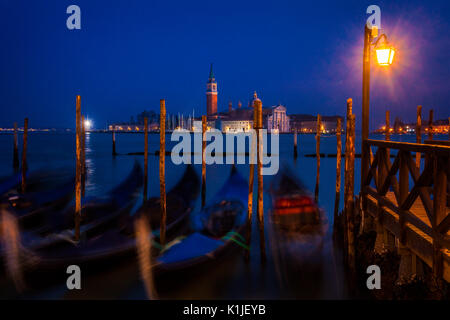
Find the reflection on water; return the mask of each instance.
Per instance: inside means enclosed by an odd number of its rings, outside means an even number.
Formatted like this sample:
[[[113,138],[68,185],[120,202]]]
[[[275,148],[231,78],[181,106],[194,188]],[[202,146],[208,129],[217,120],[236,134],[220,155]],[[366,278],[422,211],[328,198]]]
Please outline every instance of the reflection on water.
[[[267,191],[273,176],[264,176],[264,202],[267,261],[265,265],[260,264],[259,239],[255,214],[252,231],[250,261],[246,262],[242,251],[224,257],[207,268],[200,268],[172,276],[168,279],[156,279],[156,289],[160,298],[207,299],[222,298],[281,299],[299,298],[310,299],[347,299],[347,287],[344,276],[341,253],[334,248],[330,233],[333,220],[336,158],[326,157],[321,159],[319,202],[329,221],[329,228],[318,245],[311,250],[312,239],[296,239],[301,241],[289,243],[275,234],[269,217],[270,199]],[[88,133],[86,137],[86,155],[87,173],[86,196],[102,195],[123,180],[131,169],[135,160],[143,164],[143,157],[124,155],[129,152],[143,151],[144,136],[139,134],[117,134],[117,157],[111,157],[111,138],[110,134]],[[139,279],[139,271],[136,261],[127,260],[105,266],[104,272],[86,275],[83,279],[83,290],[69,292],[65,288],[65,283],[42,291],[27,293],[28,298],[117,298],[130,299],[146,297],[145,290]],[[65,167],[75,171],[75,136],[70,134],[29,133],[29,170],[60,168]],[[313,135],[299,135],[299,158],[294,161],[292,153],[292,135],[280,135],[280,166],[288,165],[301,180],[307,189],[314,190],[316,166],[316,159],[303,156],[315,152],[315,140]],[[231,169],[231,165],[208,165],[206,174],[207,186],[206,201],[212,198],[226,180]],[[0,176],[12,174],[12,135],[0,134]],[[158,156],[150,155],[149,160],[149,196],[159,196]],[[170,190],[182,176],[184,165],[176,166],[167,157],[166,164],[166,190]],[[324,137],[321,141],[321,153],[336,153],[336,140],[334,136]],[[0,281],[0,296],[14,296],[3,275]],[[150,134],[149,139],[149,153],[159,150],[159,135]],[[238,171],[248,179],[249,165],[238,165]],[[415,136],[392,136],[392,140],[415,141]],[[170,150],[174,144],[168,135],[166,149]],[[355,192],[359,190],[359,179],[356,173]],[[355,172],[359,171],[360,166],[358,157],[355,164]],[[360,140],[356,140],[356,149],[360,151]],[[196,172],[201,175],[201,166],[196,165]],[[200,197],[195,210],[200,208]],[[341,208],[343,201],[341,191]]]

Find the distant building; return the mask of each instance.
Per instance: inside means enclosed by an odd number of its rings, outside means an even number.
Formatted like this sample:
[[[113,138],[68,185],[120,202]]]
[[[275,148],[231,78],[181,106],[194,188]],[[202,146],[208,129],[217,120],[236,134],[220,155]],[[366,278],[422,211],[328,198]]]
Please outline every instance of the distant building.
[[[112,124],[108,125],[108,130],[111,131],[116,131],[135,132],[139,132],[144,131],[145,127],[144,125],[133,124],[127,123],[118,123],[116,124]],[[148,128],[149,131],[158,131],[159,129],[159,124],[157,123],[149,123]]]
[[[252,102],[250,100],[249,107],[243,108],[241,103],[238,104],[238,109],[233,109],[229,103],[228,112],[221,112],[216,114],[215,121],[215,128],[224,132],[246,132],[253,128],[253,103],[254,99],[257,99],[257,95],[255,91]],[[278,132],[280,133],[289,132],[289,118],[286,113],[286,107],[280,105],[269,107],[263,107],[263,128],[267,129],[270,132]]]
[[[290,116],[290,131],[296,130],[300,133],[317,133],[317,116],[310,115],[306,114],[295,114]],[[338,116],[323,116],[321,120],[321,125],[322,123],[321,129],[322,133],[336,133],[337,127],[337,119],[341,117],[342,128],[345,128],[344,122],[342,117]]]
[[[286,107],[285,107],[281,105],[278,105],[271,108],[271,114],[267,114],[267,126],[268,132],[276,131],[280,133],[286,133],[290,131],[290,127],[289,118],[286,113]]]
[[[217,84],[213,71],[213,66],[211,63],[209,78],[207,84],[206,94],[207,106],[207,115],[210,119],[210,117],[214,117],[217,113],[217,103],[218,97]]]

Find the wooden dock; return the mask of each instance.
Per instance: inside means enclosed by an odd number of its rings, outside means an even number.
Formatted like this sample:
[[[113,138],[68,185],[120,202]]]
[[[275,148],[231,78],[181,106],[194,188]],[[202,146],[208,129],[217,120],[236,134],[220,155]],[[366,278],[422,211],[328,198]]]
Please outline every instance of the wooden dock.
[[[450,147],[444,144],[424,144],[366,140],[363,147],[363,152],[370,152],[370,148],[375,148],[376,152],[371,164],[362,189],[363,203],[363,211],[366,221],[373,220],[377,226],[377,234],[387,249],[398,249],[401,256],[409,256],[411,273],[415,273],[416,269],[415,261],[417,257],[432,269],[435,276],[450,283],[450,239],[449,174]],[[412,152],[425,154],[425,164],[422,169],[417,167]],[[390,162],[389,152],[396,153],[394,163]]]

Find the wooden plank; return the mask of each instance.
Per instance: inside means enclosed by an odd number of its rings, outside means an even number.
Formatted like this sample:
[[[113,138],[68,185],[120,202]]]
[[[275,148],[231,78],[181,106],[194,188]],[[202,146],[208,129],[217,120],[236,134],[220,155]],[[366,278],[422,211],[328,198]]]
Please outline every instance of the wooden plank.
[[[427,225],[428,224],[417,216],[416,211],[406,210],[402,210],[392,201],[395,201],[395,196],[391,193],[389,193],[385,196],[380,196],[376,191],[376,190],[370,187],[366,187],[365,191],[369,194],[383,206],[388,208],[393,211],[400,216],[400,212],[405,215],[405,221],[406,221],[412,224],[423,232],[431,237],[433,233],[431,226]]]
[[[450,141],[438,140],[425,140],[424,143],[427,144],[433,145],[446,146],[450,146]]]
[[[450,146],[434,145],[422,144],[402,142],[377,140],[367,139],[362,143],[369,145],[386,148],[415,152],[430,153],[434,152],[438,155],[446,156],[450,155]]]

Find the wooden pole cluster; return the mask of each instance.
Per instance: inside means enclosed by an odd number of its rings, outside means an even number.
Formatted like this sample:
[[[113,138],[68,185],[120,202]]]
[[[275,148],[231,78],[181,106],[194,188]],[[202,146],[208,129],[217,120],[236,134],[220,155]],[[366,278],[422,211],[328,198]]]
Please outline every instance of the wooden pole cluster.
[[[143,193],[144,192],[143,196],[145,201],[147,200],[148,186],[148,119],[146,116],[144,119],[144,189]]]
[[[117,155],[116,150],[116,141],[115,130],[115,126],[113,126],[112,135],[112,155],[115,156]]]
[[[19,169],[19,162],[18,145],[18,141],[17,126],[17,122],[14,122],[14,141],[13,160],[13,167],[15,172],[17,172]]]
[[[342,152],[341,131],[342,131],[341,126],[341,120],[339,117],[337,120],[337,128],[336,132],[337,144],[337,153],[336,174],[336,192],[335,196],[334,213],[334,226],[336,227],[338,216],[340,198],[341,180],[341,162]]]
[[[417,115],[416,134],[416,143],[421,143],[421,135],[422,117],[421,115],[422,107],[420,104],[418,107],[417,105]],[[416,167],[420,170],[421,153],[420,152],[416,152]]]
[[[166,115],[165,100],[161,98],[160,103],[160,150],[159,157],[160,191],[161,214],[160,225],[160,241],[161,245],[165,246],[166,222],[166,202],[165,179],[165,127]]]
[[[432,108],[429,112],[429,116],[428,131],[428,138],[429,140],[433,140],[433,112]]]
[[[202,117],[202,209],[205,205],[206,191],[206,140],[207,122],[207,118],[204,114]]]
[[[81,169],[82,171],[81,164],[81,131],[81,97],[77,94],[76,101],[76,166],[75,189],[75,231],[74,238],[77,242],[80,238],[81,209]]]
[[[355,263],[354,226],[354,171],[355,149],[355,115],[352,114],[352,100],[350,97],[347,101],[347,120],[345,154],[345,175],[344,198],[344,209],[346,220],[346,225],[347,235],[346,239],[347,243],[347,252],[348,264],[351,271],[355,271]]]
[[[256,98],[254,101],[254,112],[256,112],[256,116],[257,146],[257,172],[258,178],[257,211],[258,221],[260,236],[260,240],[261,260],[263,263],[266,259],[265,245],[264,224],[264,219],[263,196],[263,186],[262,163],[263,150],[262,139],[262,103],[260,99]]]
[[[28,118],[25,118],[24,121],[23,143],[22,160],[21,184],[21,190],[24,194],[26,190],[26,181],[27,161],[27,150],[28,130]]]
[[[295,128],[294,133],[294,158],[297,158],[298,154],[297,145],[297,128]]]
[[[85,129],[86,131],[85,124],[85,118],[83,114],[81,117],[81,190],[83,198],[85,195],[86,171],[85,148]]]
[[[320,172],[320,146],[321,126],[322,128],[321,121],[321,117],[319,113],[317,117],[317,118],[316,147],[317,168],[316,180],[315,193],[315,202],[318,203],[319,199],[318,200],[319,194]]]

